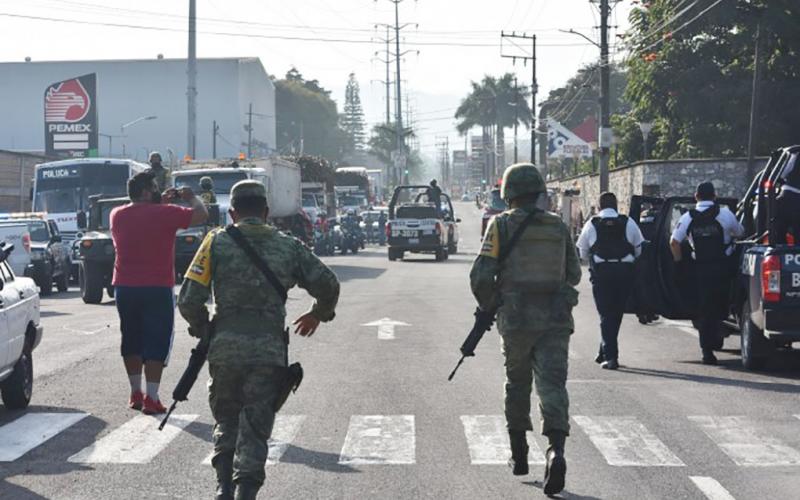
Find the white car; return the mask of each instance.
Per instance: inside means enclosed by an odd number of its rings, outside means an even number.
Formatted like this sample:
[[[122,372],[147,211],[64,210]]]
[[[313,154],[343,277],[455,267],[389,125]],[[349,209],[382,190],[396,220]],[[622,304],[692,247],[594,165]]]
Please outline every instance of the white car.
[[[0,249],[0,394],[7,409],[22,409],[27,407],[32,397],[33,374],[32,353],[41,341],[43,329],[40,323],[40,303],[38,290],[33,280],[29,278],[16,276],[9,265],[9,255],[13,250],[13,245],[3,245]]]

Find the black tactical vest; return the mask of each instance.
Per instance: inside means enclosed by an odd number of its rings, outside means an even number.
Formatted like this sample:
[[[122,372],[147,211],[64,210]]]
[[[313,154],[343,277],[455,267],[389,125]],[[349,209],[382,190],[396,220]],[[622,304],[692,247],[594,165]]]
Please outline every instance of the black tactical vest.
[[[701,262],[715,261],[725,257],[725,251],[724,232],[722,226],[716,219],[720,212],[720,207],[716,204],[706,210],[701,212],[695,209],[690,210],[691,221],[687,233],[691,235],[696,261]]]
[[[635,255],[635,248],[627,239],[626,232],[628,217],[624,215],[618,215],[617,217],[611,218],[593,217],[591,221],[596,231],[597,237],[596,241],[590,248],[590,252],[592,256],[596,256],[605,261],[620,261],[626,257]]]
[[[785,179],[785,184],[795,188],[800,189],[800,158],[795,158],[792,171],[788,175]]]

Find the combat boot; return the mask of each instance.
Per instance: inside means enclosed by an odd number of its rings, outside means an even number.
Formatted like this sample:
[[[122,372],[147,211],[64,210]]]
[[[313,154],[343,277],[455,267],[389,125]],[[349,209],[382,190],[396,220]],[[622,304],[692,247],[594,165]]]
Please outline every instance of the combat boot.
[[[218,456],[214,467],[217,475],[217,485],[215,497],[215,500],[234,500],[234,485],[232,477],[233,473],[233,456],[231,453],[230,456],[224,455]]]
[[[508,462],[509,467],[511,467],[514,475],[527,475],[529,471],[528,456],[529,448],[527,442],[525,431],[509,431],[510,443],[512,455]]]
[[[550,444],[546,454],[546,466],[543,491],[547,495],[554,495],[560,492],[564,489],[567,464],[564,456],[564,452],[566,437],[566,433],[559,431],[552,431],[547,434]]]
[[[256,500],[258,492],[261,486],[258,482],[244,480],[240,481],[236,484],[235,500]]]

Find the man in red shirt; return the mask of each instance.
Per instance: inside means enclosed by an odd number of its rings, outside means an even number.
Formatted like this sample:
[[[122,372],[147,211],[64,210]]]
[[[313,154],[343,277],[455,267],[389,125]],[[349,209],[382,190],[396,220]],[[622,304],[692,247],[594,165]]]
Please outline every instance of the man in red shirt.
[[[173,288],[175,284],[174,255],[176,231],[205,222],[209,214],[203,204],[188,187],[181,190],[169,189],[161,194],[152,173],[144,171],[130,179],[127,188],[131,203],[114,209],[110,216],[111,232],[116,254],[112,284],[115,288],[115,296],[122,336],[121,351],[131,387],[129,407],[150,415],[164,413],[165,409],[159,400],[158,392],[162,371],[170,352],[174,325],[174,301]],[[179,198],[190,203],[191,208],[171,204]],[[142,370],[143,366],[146,382],[146,396],[142,391]]]

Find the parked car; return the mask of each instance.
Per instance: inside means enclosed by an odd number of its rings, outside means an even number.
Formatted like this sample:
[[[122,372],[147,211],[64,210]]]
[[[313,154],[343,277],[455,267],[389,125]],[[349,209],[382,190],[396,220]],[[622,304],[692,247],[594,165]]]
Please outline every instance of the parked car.
[[[491,191],[488,197],[487,203],[484,208],[481,225],[481,239],[485,233],[488,223],[491,219],[493,217],[503,212],[508,208],[506,203],[502,198],[500,189],[496,188]]]
[[[55,222],[38,216],[32,216],[28,218],[20,218],[8,219],[15,224],[26,224],[30,241],[30,264],[24,271],[24,276],[32,278],[39,288],[42,296],[51,295],[54,282],[59,293],[67,291],[72,270],[71,249],[64,242]],[[5,221],[0,221],[0,225],[5,225]]]
[[[31,265],[31,248],[30,235],[26,224],[9,221],[3,221],[0,225],[0,241],[8,245],[14,245],[16,251],[11,253],[6,261],[17,276],[24,276],[27,270]]]
[[[0,243],[0,300],[2,304],[0,311],[0,394],[7,409],[17,410],[26,408],[31,401],[33,384],[33,370],[32,353],[41,341],[43,329],[40,323],[40,307],[39,296],[36,285],[32,279],[15,275],[8,263],[9,255],[15,250],[13,245]]]

